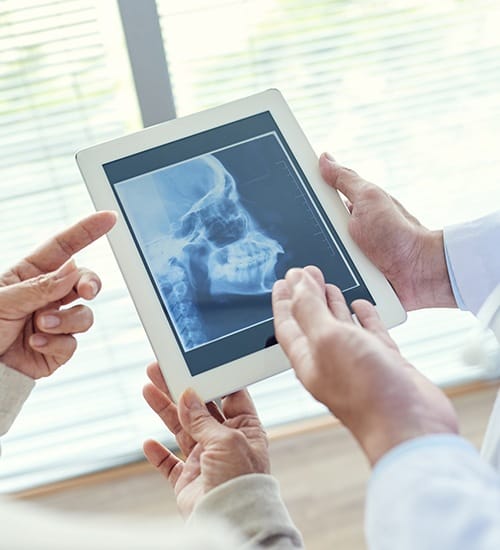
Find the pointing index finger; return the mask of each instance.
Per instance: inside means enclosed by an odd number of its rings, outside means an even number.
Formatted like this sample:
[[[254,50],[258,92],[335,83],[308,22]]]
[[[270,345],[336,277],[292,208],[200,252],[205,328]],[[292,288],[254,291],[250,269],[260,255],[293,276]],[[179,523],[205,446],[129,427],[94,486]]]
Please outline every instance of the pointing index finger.
[[[273,285],[272,298],[272,306],[274,318],[274,325],[275,335],[278,341],[285,351],[289,350],[297,340],[303,336],[301,331],[293,317],[291,311],[291,297],[290,290],[285,280],[279,280]]]
[[[320,334],[323,328],[327,326],[334,318],[328,308],[325,295],[321,290],[316,282],[307,271],[301,270],[290,270],[285,277],[288,283],[292,288],[291,309],[293,317],[305,336],[309,338],[314,338]]]
[[[78,252],[108,232],[114,225],[116,221],[116,214],[111,211],[102,211],[91,215],[81,220],[72,226],[64,230],[39,247],[32,253],[26,257],[22,264],[23,278],[29,278],[45,272],[53,271]]]

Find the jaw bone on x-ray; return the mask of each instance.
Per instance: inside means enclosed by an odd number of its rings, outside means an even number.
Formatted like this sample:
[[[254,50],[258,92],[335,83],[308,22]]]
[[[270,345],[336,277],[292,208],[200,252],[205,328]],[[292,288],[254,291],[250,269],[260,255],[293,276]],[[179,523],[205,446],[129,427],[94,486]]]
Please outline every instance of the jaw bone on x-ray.
[[[160,207],[163,212],[160,232],[144,241],[146,255],[186,350],[191,349],[211,339],[202,320],[201,312],[207,301],[220,300],[229,295],[260,295],[270,293],[276,277],[275,270],[278,254],[285,252],[277,241],[264,234],[241,203],[233,176],[228,172],[220,161],[213,155],[206,155],[165,169],[155,174],[154,180],[155,194],[160,201]]]

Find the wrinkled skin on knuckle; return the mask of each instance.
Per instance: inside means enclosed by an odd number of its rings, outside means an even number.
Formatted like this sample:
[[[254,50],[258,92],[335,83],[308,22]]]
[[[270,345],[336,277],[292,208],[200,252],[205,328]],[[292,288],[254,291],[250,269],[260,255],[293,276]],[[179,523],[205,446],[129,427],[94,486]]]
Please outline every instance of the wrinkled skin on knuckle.
[[[240,431],[236,430],[228,430],[221,435],[219,439],[221,445],[225,448],[230,449],[241,450],[247,447],[247,441],[244,435]]]
[[[235,455],[246,456],[246,459],[251,466],[251,471],[255,472],[266,473],[270,472],[270,466],[268,452],[268,441],[267,434],[259,420],[255,415],[246,414],[226,420],[224,424],[232,431],[225,434],[221,441],[225,449],[234,451]]]
[[[388,201],[388,202],[392,202],[391,197],[380,188],[370,183],[366,182],[365,183],[362,188],[362,199],[372,204],[377,201],[384,199]]]
[[[206,420],[205,414],[201,413],[192,413],[189,419],[189,432],[195,433],[200,433],[204,431]]]
[[[339,173],[338,177],[343,179],[343,180],[347,179],[352,180],[353,178],[357,179],[361,179],[358,173],[354,170],[346,166],[343,166],[339,167]]]
[[[50,296],[56,284],[53,278],[48,274],[41,274],[34,278],[28,280],[27,284],[31,292],[35,295]]]
[[[269,446],[269,440],[268,435],[266,431],[263,426],[259,424],[259,425],[252,428],[254,437],[256,439],[260,439],[267,449]]]
[[[255,416],[251,414],[242,414],[235,417],[229,419],[225,421],[225,425],[230,428],[243,431],[247,435],[249,434],[267,439],[267,435],[259,419]]]
[[[182,430],[176,434],[176,440],[181,450],[182,449],[188,449],[191,444],[192,440],[191,436],[190,436],[186,431]]]

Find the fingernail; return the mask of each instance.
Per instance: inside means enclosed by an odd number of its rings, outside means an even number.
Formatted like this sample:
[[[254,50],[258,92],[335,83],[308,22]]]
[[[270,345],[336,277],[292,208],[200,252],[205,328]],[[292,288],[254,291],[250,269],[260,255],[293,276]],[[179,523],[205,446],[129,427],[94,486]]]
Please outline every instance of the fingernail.
[[[290,284],[295,285],[301,281],[302,277],[302,270],[297,268],[292,268],[287,272],[286,277],[286,281]]]
[[[37,347],[42,347],[46,345],[48,341],[46,337],[40,334],[36,334],[32,336],[30,340],[32,346]]]
[[[42,328],[49,329],[54,328],[60,325],[61,321],[59,317],[55,315],[45,315],[41,317],[40,322]]]
[[[72,259],[65,264],[57,271],[56,276],[58,279],[62,279],[76,269],[76,265],[74,259]]]
[[[98,294],[99,290],[99,286],[96,281],[92,280],[89,283],[90,289],[91,287],[92,297],[94,297]]]
[[[202,408],[202,404],[197,394],[192,388],[188,388],[184,393],[182,398],[187,408],[191,410],[197,410]]]
[[[328,161],[329,160],[331,162],[335,162],[335,159],[331,153],[327,152],[325,152],[324,155]]]

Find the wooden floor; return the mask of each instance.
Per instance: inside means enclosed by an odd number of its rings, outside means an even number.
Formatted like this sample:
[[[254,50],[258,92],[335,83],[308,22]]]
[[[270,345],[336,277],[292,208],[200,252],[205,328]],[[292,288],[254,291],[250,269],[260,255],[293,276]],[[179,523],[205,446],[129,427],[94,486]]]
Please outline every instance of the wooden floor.
[[[363,533],[363,505],[366,482],[369,476],[369,468],[357,445],[345,429],[329,420],[325,420],[297,426],[284,432],[271,434],[272,438],[270,447],[274,474],[281,483],[283,497],[293,518],[303,534],[308,550],[340,549],[345,550],[359,550],[365,548]],[[56,509],[107,512],[137,516],[160,516],[177,513],[170,489],[147,464],[138,464],[112,472],[88,477],[65,485],[63,489],[59,488],[28,496]],[[497,389],[490,387],[485,389],[455,396],[453,399],[461,420],[462,434],[476,445],[480,444]]]

